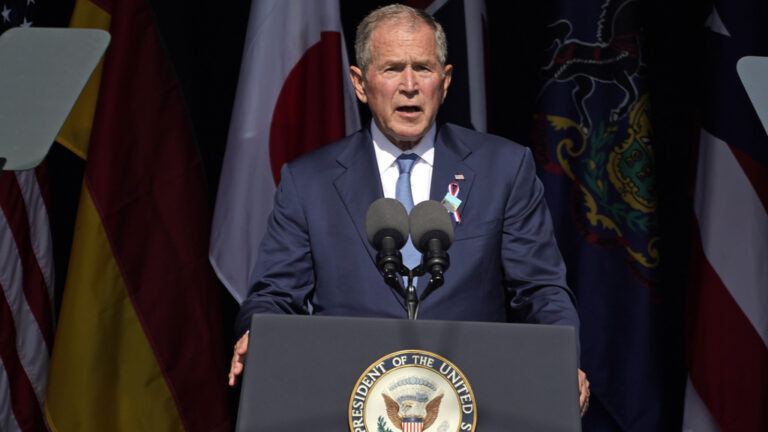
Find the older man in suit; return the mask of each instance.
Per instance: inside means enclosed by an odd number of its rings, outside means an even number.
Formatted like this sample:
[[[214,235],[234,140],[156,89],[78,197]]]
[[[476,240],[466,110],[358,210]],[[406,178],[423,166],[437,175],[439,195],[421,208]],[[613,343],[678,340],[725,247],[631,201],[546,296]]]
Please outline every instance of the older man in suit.
[[[390,317],[406,317],[404,300],[384,282],[375,264],[375,252],[366,239],[365,218],[368,206],[379,197],[395,198],[398,180],[410,176],[409,199],[416,203],[430,199],[440,201],[448,192],[460,200],[450,267],[445,274],[445,285],[422,301],[418,318],[451,320],[508,321],[579,326],[573,295],[566,285],[565,268],[554,238],[552,226],[530,151],[511,141],[448,124],[436,128],[435,117],[451,82],[452,66],[446,64],[446,38],[441,26],[427,13],[397,4],[372,11],[358,26],[355,48],[358,65],[349,69],[358,99],[369,106],[373,117],[370,127],[301,157],[283,167],[273,210],[253,275],[253,286],[238,315],[237,332],[244,334],[236,344],[230,372],[231,386],[241,372],[248,342],[247,327],[252,313],[274,313]],[[579,370],[582,414],[588,403],[588,381]],[[420,278],[418,292],[425,290],[426,278]]]

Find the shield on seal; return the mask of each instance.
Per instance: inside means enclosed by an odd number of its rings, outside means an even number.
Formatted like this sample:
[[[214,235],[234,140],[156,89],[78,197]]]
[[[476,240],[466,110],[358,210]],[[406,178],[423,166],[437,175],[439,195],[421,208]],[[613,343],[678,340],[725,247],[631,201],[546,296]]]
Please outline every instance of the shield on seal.
[[[402,419],[402,428],[403,432],[422,432],[423,419],[420,417],[406,417]]]

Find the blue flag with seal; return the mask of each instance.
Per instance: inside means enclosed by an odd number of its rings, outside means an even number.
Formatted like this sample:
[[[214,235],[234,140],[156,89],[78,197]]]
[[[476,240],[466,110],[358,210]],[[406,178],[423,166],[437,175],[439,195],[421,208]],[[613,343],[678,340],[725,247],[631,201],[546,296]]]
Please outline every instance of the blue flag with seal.
[[[641,0],[593,0],[577,3],[562,2],[550,19],[545,32],[547,51],[540,69],[541,82],[534,119],[533,139],[539,175],[544,184],[560,247],[568,268],[568,282],[578,298],[581,323],[582,367],[591,382],[592,400],[584,424],[586,430],[648,431],[661,429],[662,394],[661,357],[656,343],[661,327],[660,262],[654,158],[649,98],[643,61]]]

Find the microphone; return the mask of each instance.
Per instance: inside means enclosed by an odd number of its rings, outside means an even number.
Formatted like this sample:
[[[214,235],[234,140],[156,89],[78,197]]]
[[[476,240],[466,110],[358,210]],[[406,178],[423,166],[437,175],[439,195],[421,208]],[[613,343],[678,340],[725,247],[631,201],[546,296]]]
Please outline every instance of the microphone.
[[[399,201],[389,198],[380,198],[372,203],[366,212],[366,232],[369,243],[378,251],[376,258],[376,265],[389,285],[399,287],[399,279],[397,275],[403,266],[400,250],[405,244],[408,238],[409,224],[408,215],[406,209]]]
[[[454,234],[452,223],[445,207],[436,201],[422,201],[412,209],[409,218],[409,222],[411,238],[415,248],[424,255],[422,268],[431,274],[430,284],[421,296],[422,300],[432,291],[442,285],[444,281],[443,274],[450,264],[449,257],[446,252],[453,242]]]

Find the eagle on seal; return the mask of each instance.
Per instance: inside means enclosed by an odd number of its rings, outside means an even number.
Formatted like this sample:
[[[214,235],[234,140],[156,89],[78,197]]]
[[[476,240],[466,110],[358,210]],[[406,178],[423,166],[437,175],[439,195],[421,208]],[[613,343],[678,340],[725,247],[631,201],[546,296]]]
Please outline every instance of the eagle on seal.
[[[387,414],[390,420],[397,429],[403,430],[403,415],[401,415],[401,408],[399,403],[386,394],[382,393],[386,406]],[[422,418],[422,430],[426,430],[434,423],[438,416],[440,404],[444,394],[440,394],[427,403],[425,408],[426,414]],[[408,402],[404,402],[402,409],[403,413],[408,417],[421,417],[421,416],[408,413],[409,409],[413,407]]]

